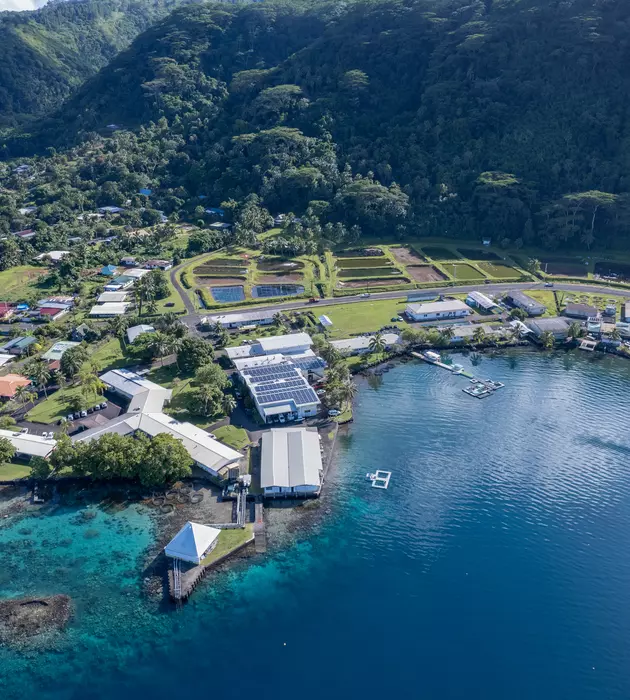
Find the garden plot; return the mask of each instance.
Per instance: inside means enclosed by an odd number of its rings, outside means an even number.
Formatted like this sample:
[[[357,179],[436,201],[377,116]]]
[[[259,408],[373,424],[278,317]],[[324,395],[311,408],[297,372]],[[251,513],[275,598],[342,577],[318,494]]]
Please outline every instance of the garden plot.
[[[466,263],[447,263],[442,265],[445,271],[453,278],[457,280],[463,280],[463,281],[484,279],[484,275],[472,266]]]
[[[390,250],[392,254],[397,261],[407,265],[417,265],[420,263],[428,262],[426,258],[415,251],[411,248],[407,247],[392,247]]]
[[[489,275],[496,278],[516,278],[520,277],[520,273],[513,267],[502,264],[487,262],[477,263],[479,268]]]
[[[425,254],[434,260],[455,260],[459,259],[459,255],[453,251],[442,247],[433,247],[429,246],[427,247],[423,247],[422,250]]]
[[[414,281],[423,283],[424,282],[436,282],[443,281],[447,278],[438,269],[430,265],[409,265],[407,268],[407,274],[411,276]]]
[[[473,260],[487,260],[492,261],[501,259],[497,254],[491,251],[482,249],[478,249],[458,248],[457,251],[462,257],[467,258]]]

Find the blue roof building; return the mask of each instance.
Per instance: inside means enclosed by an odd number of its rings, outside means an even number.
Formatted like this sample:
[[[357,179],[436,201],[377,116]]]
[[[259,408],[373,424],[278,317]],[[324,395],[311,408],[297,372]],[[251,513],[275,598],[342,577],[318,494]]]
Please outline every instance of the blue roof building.
[[[139,190],[139,194],[147,196],[151,196],[152,194],[152,190],[147,188],[142,188]]]
[[[115,265],[110,264],[103,267],[100,274],[107,276],[112,276],[116,273],[116,269],[117,269]]]

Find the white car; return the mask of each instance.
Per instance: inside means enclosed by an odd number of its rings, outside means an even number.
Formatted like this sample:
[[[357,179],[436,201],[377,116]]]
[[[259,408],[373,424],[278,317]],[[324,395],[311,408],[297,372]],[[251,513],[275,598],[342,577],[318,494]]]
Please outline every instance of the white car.
[[[209,437],[211,437],[213,439],[217,439],[215,434],[213,433],[208,433]]]
[[[29,431],[30,430],[26,427],[25,427],[20,430],[20,434],[27,434]]]
[[[330,409],[328,412],[328,416],[333,417],[341,415],[341,413],[339,410],[335,409]]]
[[[368,298],[370,297],[370,293],[363,293],[358,296],[361,298]]]

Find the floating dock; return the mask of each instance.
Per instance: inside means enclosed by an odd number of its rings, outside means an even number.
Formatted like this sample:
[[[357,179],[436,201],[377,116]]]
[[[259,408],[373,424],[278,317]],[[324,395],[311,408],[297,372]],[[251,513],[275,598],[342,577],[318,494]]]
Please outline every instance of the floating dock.
[[[411,355],[428,363],[445,369],[456,375],[463,376],[471,380],[471,385],[461,390],[465,393],[479,399],[488,397],[497,390],[506,386],[502,383],[487,379],[483,380],[477,378],[472,374],[464,370],[462,366],[457,364],[449,365],[441,361],[440,355],[432,351],[427,351],[424,353],[419,353],[412,351]]]
[[[377,470],[376,472],[367,474],[366,478],[372,482],[372,487],[382,489],[387,489],[391,478],[391,472],[382,470]]]

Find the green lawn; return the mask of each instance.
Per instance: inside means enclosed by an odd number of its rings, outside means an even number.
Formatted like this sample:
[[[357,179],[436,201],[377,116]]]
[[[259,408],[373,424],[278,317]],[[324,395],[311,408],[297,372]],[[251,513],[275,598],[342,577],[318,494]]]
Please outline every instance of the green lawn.
[[[221,530],[216,547],[210,554],[201,561],[201,565],[206,566],[212,563],[244,544],[253,537],[253,524],[249,523],[242,529],[233,529]]]
[[[42,402],[37,405],[26,414],[26,419],[30,421],[47,424],[57,421],[71,412],[70,403],[72,398],[76,396],[82,396],[82,391],[80,386],[66,388],[55,392]],[[86,399],[86,405],[89,406],[103,401],[102,396],[92,392]]]
[[[487,262],[478,262],[478,267],[486,273],[495,278],[516,278],[520,277],[519,271],[514,268],[501,263]]]
[[[37,283],[40,277],[48,272],[45,268],[30,266],[17,266],[4,271],[0,272],[0,289],[2,293],[2,300],[7,301],[18,301],[24,298],[37,289]]]
[[[166,271],[169,292],[169,296],[161,300],[157,300],[158,314],[163,314],[169,312],[177,313],[185,311],[185,307],[181,297],[172,284],[170,278],[170,271]],[[168,304],[173,304],[173,306],[165,306]]]
[[[29,465],[9,463],[4,462],[0,464],[0,481],[8,481],[30,476],[31,468]]]
[[[250,441],[246,430],[232,425],[226,425],[214,430],[214,434],[219,441],[229,446],[238,451],[242,451]]]
[[[401,328],[404,322],[395,324],[390,320],[404,311],[407,302],[400,300],[383,300],[373,301],[367,300],[361,303],[335,305],[322,307],[321,313],[327,314],[334,325],[329,330],[329,334],[332,339],[346,338],[359,333],[377,330],[386,325],[397,325]]]
[[[134,361],[125,355],[125,351],[122,342],[119,338],[112,338],[94,351],[91,356],[92,361],[98,366],[99,371],[105,371],[113,369],[127,366]]]

